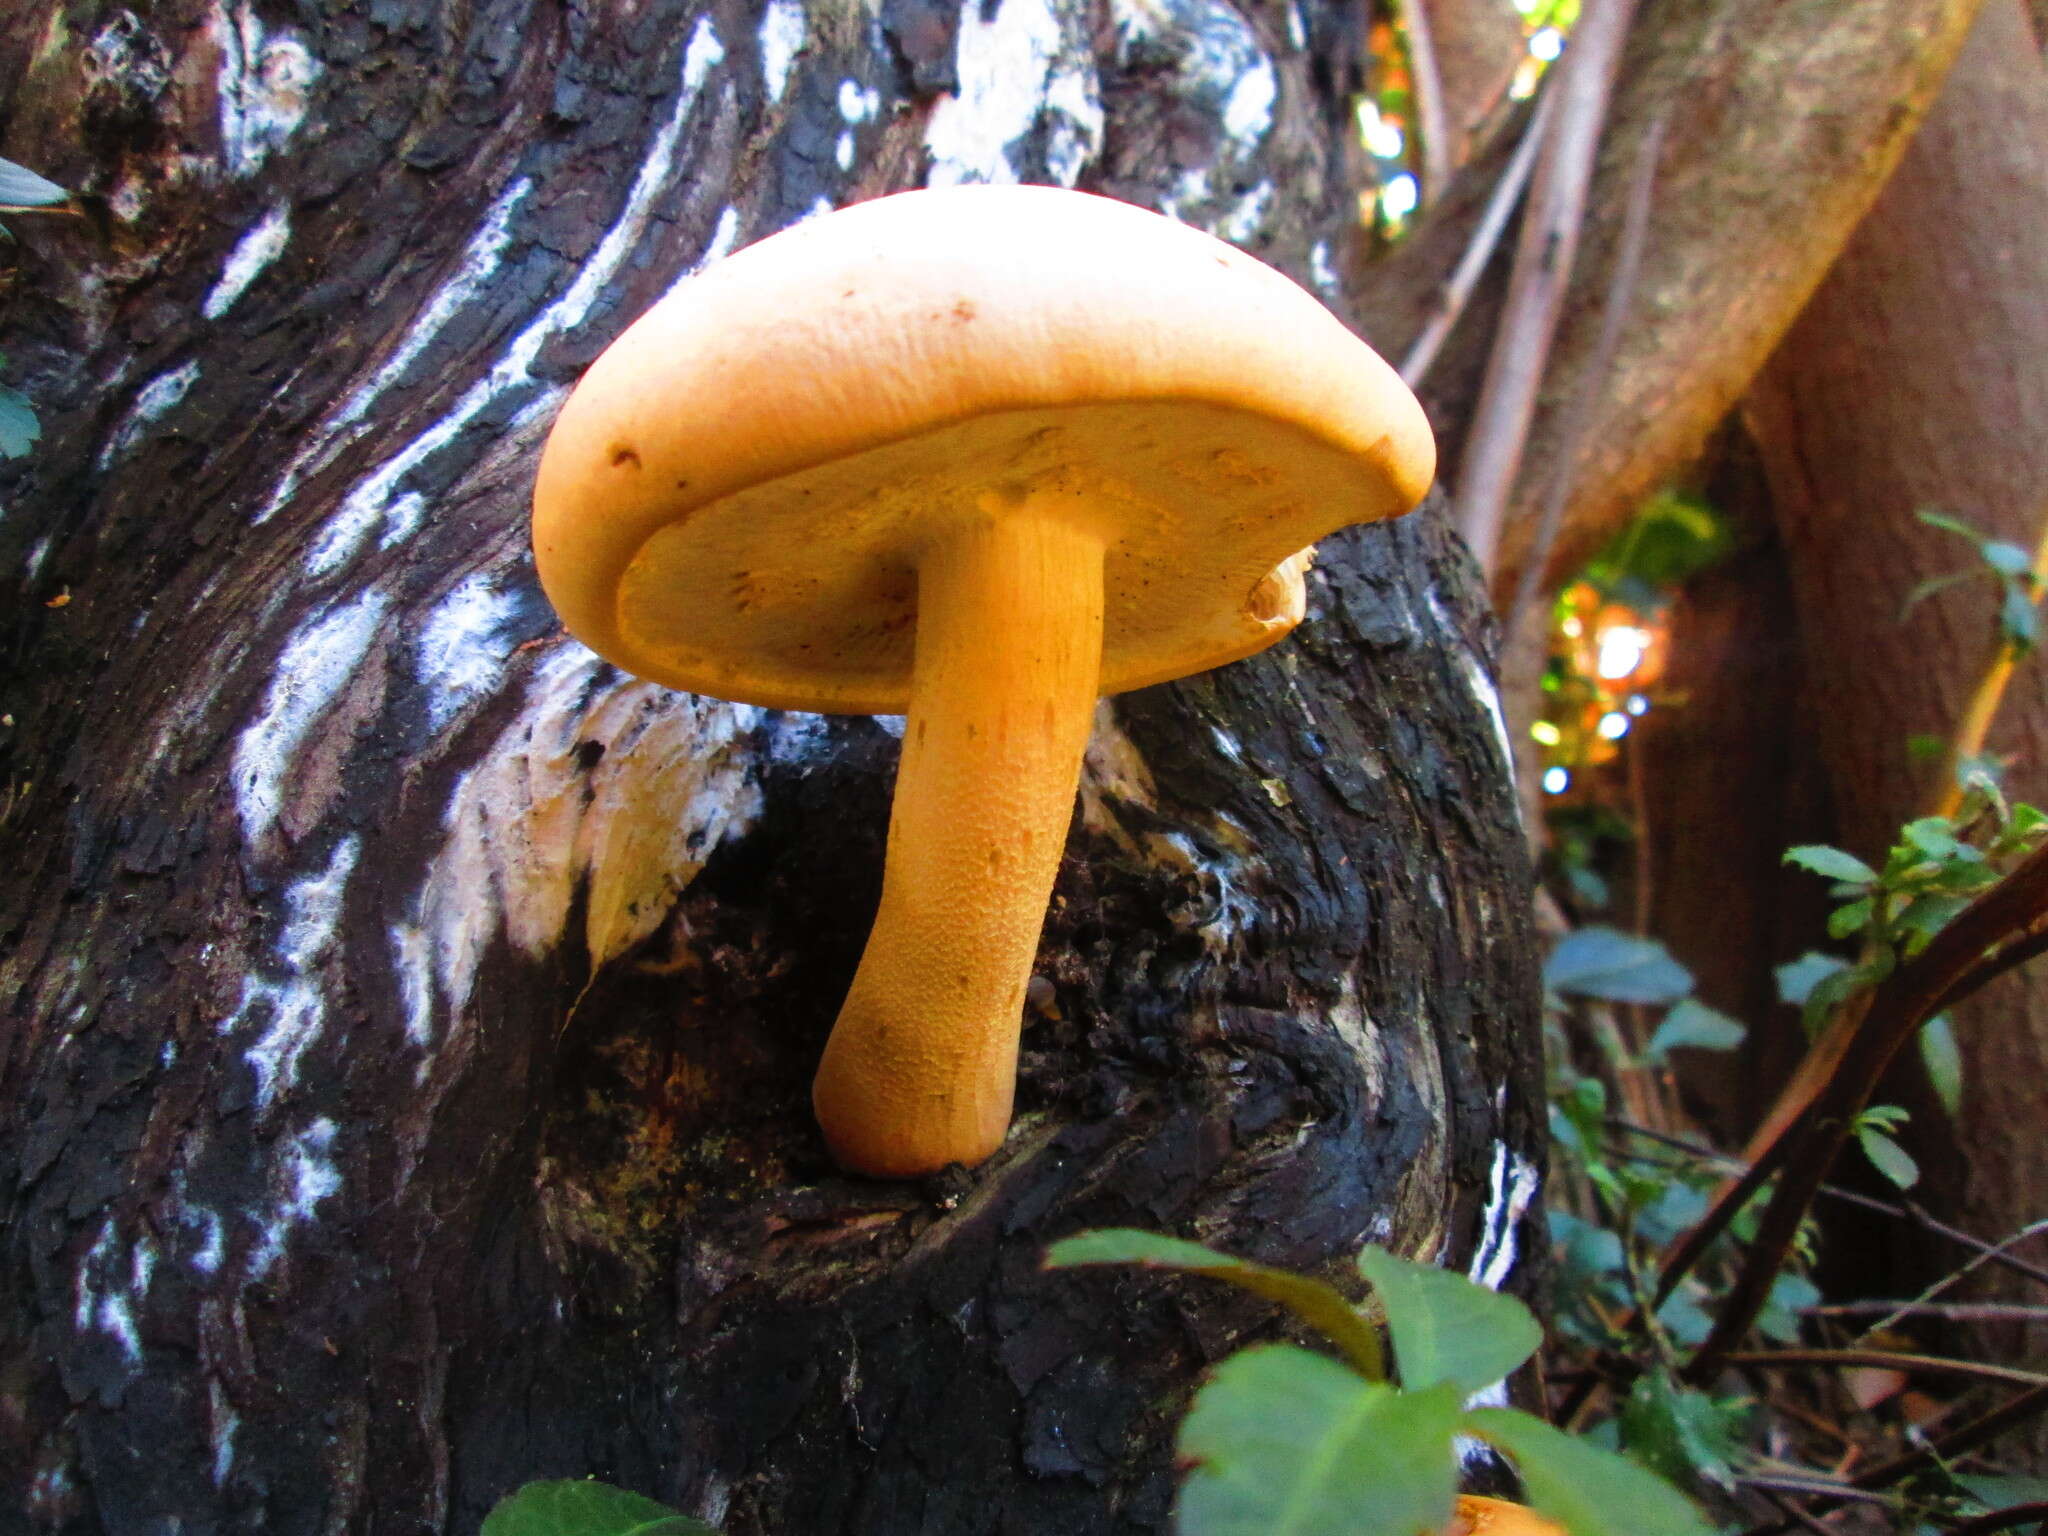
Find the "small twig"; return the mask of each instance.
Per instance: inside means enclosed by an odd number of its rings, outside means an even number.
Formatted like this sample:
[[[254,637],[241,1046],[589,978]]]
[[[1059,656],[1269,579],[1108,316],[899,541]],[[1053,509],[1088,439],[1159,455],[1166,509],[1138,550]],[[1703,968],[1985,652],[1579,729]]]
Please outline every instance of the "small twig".
[[[1800,1315],[1845,1318],[1879,1316],[1887,1322],[1909,1316],[1927,1316],[1949,1321],[1982,1322],[2048,1320],[2048,1306],[2001,1303],[1953,1303],[1888,1300],[1812,1306],[1798,1309]]]
[[[1792,1497],[1771,1488],[1759,1488],[1759,1492],[1792,1523],[1823,1536],[1836,1536],[1832,1529],[1807,1513],[1795,1503]]]
[[[1428,0],[1405,0],[1400,13],[1406,24],[1407,51],[1414,90],[1418,131],[1421,141],[1418,178],[1425,203],[1439,197],[1449,182],[1451,171],[1449,131],[1441,74],[1438,68],[1428,12]]]
[[[1495,571],[1509,496],[1518,472],[1574,260],[1610,90],[1634,10],[1634,0],[1586,0],[1558,70],[1559,107],[1532,182],[1505,305],[1467,437],[1454,504],[1454,522],[1489,577]]]
[[[1932,1303],[1941,1292],[1960,1282],[1979,1268],[1993,1260],[2002,1249],[2015,1245],[2048,1230],[2048,1218],[2015,1232],[1998,1245],[1975,1254],[1956,1269],[1938,1279],[1922,1291],[1911,1304],[1885,1316],[1865,1330],[1865,1336],[1883,1331],[1905,1316],[1915,1305]],[[2042,1315],[2048,1315],[2048,1309],[2022,1309],[2040,1311]]]
[[[1410,347],[1398,370],[1404,382],[1417,389],[1464,310],[1525,190],[1554,111],[1555,95],[1547,90],[1540,97],[1516,150],[1501,174],[1468,245],[1451,274],[1438,291],[1429,317]]]
[[[1950,1536],[1987,1536],[1991,1533],[2008,1530],[2030,1523],[2048,1521],[2048,1501],[2032,1501],[2014,1505],[1979,1516],[1951,1529]]]
[[[1737,1482],[1744,1486],[1765,1490],[1804,1496],[1875,1504],[1892,1507],[1896,1501],[1887,1495],[1857,1488],[1852,1485],[1819,1478],[1805,1478],[1767,1474],[1738,1474]]]
[[[2039,1373],[1981,1362],[1892,1351],[1860,1349],[1786,1349],[1769,1351],[1734,1352],[1723,1357],[1724,1362],[1766,1369],[1810,1365],[1819,1365],[1845,1368],[1872,1367],[1914,1374],[1958,1375],[2015,1385],[2048,1387],[2048,1377]]]

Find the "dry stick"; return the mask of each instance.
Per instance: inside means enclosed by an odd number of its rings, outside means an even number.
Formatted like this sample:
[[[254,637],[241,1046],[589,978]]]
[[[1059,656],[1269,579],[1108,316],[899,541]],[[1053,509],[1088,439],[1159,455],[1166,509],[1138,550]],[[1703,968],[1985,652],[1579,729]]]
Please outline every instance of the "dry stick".
[[[1982,1255],[1984,1261],[2048,1286],[2048,1270],[2009,1254],[2008,1249],[2048,1226],[2048,1220],[2025,1227],[1994,1243],[1939,1221],[1914,1202],[1890,1202],[1831,1184],[1822,1184],[1820,1194],[1899,1219],[1909,1220],[1925,1231]],[[1687,1153],[1700,1162],[1716,1164],[1738,1175],[1748,1170],[1740,1161],[1707,1146],[1611,1116],[1606,1122],[1610,1127]],[[1644,1161],[1640,1153],[1625,1154]]]
[[[1838,1366],[1844,1368],[1867,1367],[1894,1370],[1910,1374],[1958,1375],[2022,1386],[2048,1386],[2048,1376],[2018,1368],[1944,1357],[1924,1356],[1908,1352],[1864,1349],[1784,1349],[1780,1350],[1736,1352],[1723,1357],[1725,1363],[1766,1369],[1810,1365]]]
[[[1711,1330],[1684,1374],[1693,1382],[1711,1379],[1721,1358],[1737,1343],[1758,1315],[1819,1187],[1888,1062],[1944,1000],[1958,996],[1957,983],[1974,970],[1985,952],[2028,930],[2048,907],[2048,846],[2032,854],[1937,933],[1921,954],[1904,963],[1871,996],[1867,1014],[1821,1094],[1772,1150],[1782,1147],[1782,1175]],[[1664,1269],[1660,1299],[1677,1280],[1678,1255]],[[1697,1258],[1696,1229],[1687,1238],[1691,1258]]]
[[[1558,71],[1559,107],[1533,179],[1505,305],[1467,437],[1452,520],[1489,577],[1495,572],[1507,503],[1526,443],[1539,389],[1571,273],[1610,90],[1634,8],[1634,0],[1586,0]]]
[[[1555,93],[1543,92],[1518,145],[1495,186],[1470,241],[1453,272],[1438,291],[1431,314],[1400,365],[1400,376],[1412,389],[1418,388],[1466,307],[1526,187],[1554,111]]]
[[[1950,1287],[1961,1282],[1977,1269],[1992,1261],[1997,1255],[1997,1249],[1988,1249],[1974,1255],[1958,1268],[1939,1278],[1912,1300],[1863,1330],[1863,1338],[1884,1331],[1911,1312],[1934,1304],[1934,1298]],[[2001,1247],[2017,1244],[2048,1230],[2048,1219],[2029,1225],[2005,1240]],[[2021,1309],[2030,1310],[2048,1317],[2048,1309]]]
[[[1421,194],[1424,201],[1437,199],[1449,182],[1451,171],[1448,123],[1443,86],[1436,59],[1426,0],[1407,0],[1402,9],[1421,140],[1420,173]]]
[[[1878,1300],[1804,1307],[1797,1309],[1801,1316],[1841,1318],[1879,1317],[1882,1321],[1865,1330],[1866,1334],[1882,1331],[1888,1324],[1907,1317],[1924,1316],[1950,1321],[1974,1322],[2025,1321],[2048,1320],[2048,1307],[2016,1303],[1951,1303],[1905,1300]]]

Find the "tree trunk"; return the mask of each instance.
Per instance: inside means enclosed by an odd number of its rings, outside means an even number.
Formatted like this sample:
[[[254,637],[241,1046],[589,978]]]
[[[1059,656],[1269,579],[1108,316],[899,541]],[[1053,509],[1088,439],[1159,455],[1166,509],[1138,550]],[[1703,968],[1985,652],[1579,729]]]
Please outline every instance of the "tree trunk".
[[[1103,1223],[1177,1230],[1277,1264],[1332,1265],[1374,1239],[1499,1278],[1538,1244],[1527,1223],[1543,1141],[1526,871],[1490,682],[1484,598],[1434,513],[1327,541],[1300,636],[1254,661],[1103,705],[1037,968],[1015,1127],[985,1168],[909,1186],[843,1178],[826,1162],[806,1088],[875,906],[895,744],[887,721],[774,714],[636,683],[564,638],[533,584],[524,524],[536,450],[569,381],[627,321],[690,271],[813,210],[929,180],[1074,181],[1214,227],[1323,291],[1356,207],[1345,144],[1361,8],[1322,0],[1252,23],[1217,0],[1111,10],[1060,0],[954,7],[404,0],[168,0],[137,10],[30,0],[0,19],[0,152],[97,197],[97,222],[16,221],[3,345],[46,435],[0,482],[8,628],[0,926],[0,1503],[34,1532],[471,1532],[493,1501],[527,1478],[600,1474],[747,1533],[1139,1532],[1165,1526],[1172,1423],[1197,1372],[1269,1315],[1201,1285],[1038,1273],[1048,1239]]]
[[[1845,846],[1869,858],[1881,854],[1902,821],[1925,810],[1936,788],[1930,767],[1907,755],[1910,734],[1950,735],[1992,648],[1996,596],[1983,581],[1948,591],[1899,616],[1917,582],[1972,565],[1968,546],[1915,520],[1915,510],[1938,507],[2031,550],[2048,504],[2048,378],[2033,364],[2048,344],[2048,77],[2020,0],[1990,0],[1940,101],[1877,204],[1758,382],[1745,407],[1761,447],[1797,601],[1812,712]],[[2048,1212],[2048,974],[2036,966],[2009,976],[1956,1014],[1965,1068],[1964,1105],[1953,1131],[1967,1168],[1962,1211],[1985,1236],[1999,1238]],[[2036,659],[2017,672],[1991,748],[2014,756],[2011,792],[2036,804],[2048,799],[2048,677]]]
[[[1661,483],[1693,461],[1783,334],[1885,182],[1944,78],[1980,0],[1669,0],[1641,9],[1622,60],[1574,269],[1502,537],[1495,592],[1513,593],[1552,477],[1567,472],[1572,496],[1546,568],[1561,575],[1580,566]],[[1489,190],[1480,178],[1466,178],[1374,275],[1364,303],[1369,324],[1399,352],[1420,328],[1445,277],[1465,247]],[[1452,483],[1498,308],[1498,291],[1481,293],[1429,376],[1424,395],[1445,447],[1445,478]],[[1602,316],[1613,295],[1631,182],[1647,136],[1664,125],[1647,212],[1647,233],[1626,327],[1610,370],[1594,375]],[[1594,405],[1582,438],[1564,440],[1575,402],[1589,389]]]

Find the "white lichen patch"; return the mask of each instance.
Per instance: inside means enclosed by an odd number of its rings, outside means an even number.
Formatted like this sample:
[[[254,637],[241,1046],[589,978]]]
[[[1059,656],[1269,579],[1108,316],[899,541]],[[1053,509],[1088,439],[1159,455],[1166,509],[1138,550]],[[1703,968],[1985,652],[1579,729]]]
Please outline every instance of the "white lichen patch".
[[[1539,1169],[1512,1151],[1504,1142],[1496,1141],[1490,1173],[1488,1199],[1481,1218],[1480,1239],[1468,1268],[1468,1278],[1491,1289],[1498,1289],[1511,1272],[1518,1256],[1515,1233],[1540,1187]]]
[[[249,0],[217,6],[210,23],[220,62],[216,83],[222,163],[229,174],[241,178],[259,170],[274,151],[284,145],[304,121],[321,67],[303,41],[289,29],[268,30]]]
[[[1356,977],[1348,971],[1342,978],[1340,995],[1319,1014],[1323,1024],[1337,1034],[1352,1057],[1359,1063],[1367,1095],[1376,1104],[1383,1096],[1388,1074],[1387,1052],[1379,1030],[1366,1011]]]
[[[405,971],[409,1037],[430,1040],[435,1005],[459,1019],[470,999],[485,949],[501,931],[521,953],[539,958],[562,943],[576,893],[585,890],[584,943],[593,971],[653,933],[718,843],[750,826],[762,806],[749,739],[763,712],[628,680],[574,642],[562,642],[538,667],[520,711],[455,788],[445,819],[446,832],[408,915],[391,929],[393,950]]]
[[[248,1259],[247,1276],[251,1281],[264,1279],[282,1257],[291,1231],[314,1220],[320,1202],[339,1192],[342,1182],[332,1156],[336,1127],[332,1119],[317,1118],[286,1141],[272,1170],[272,1202],[266,1211],[250,1214],[259,1234]]]
[[[1110,836],[1132,851],[1137,851],[1111,807],[1112,803],[1127,804],[1148,809],[1157,808],[1157,786],[1141,753],[1122,729],[1111,700],[1098,701],[1080,777],[1081,823],[1090,831]]]
[[[111,435],[95,462],[102,472],[140,441],[152,423],[170,411],[182,401],[200,374],[200,364],[193,359],[154,378],[139,392],[132,406]]]
[[[1160,863],[1205,877],[1214,887],[1214,910],[1195,927],[1210,954],[1224,954],[1235,940],[1253,927],[1259,916],[1258,905],[1244,893],[1241,863],[1229,855],[1206,852],[1189,832],[1154,832],[1145,839],[1148,851]]]
[[[217,1487],[223,1486],[233,1466],[235,1436],[240,1424],[239,1414],[233,1407],[219,1378],[209,1377],[209,1441],[211,1453],[210,1467],[213,1484]]]
[[[157,1261],[156,1243],[147,1230],[142,1231],[124,1256],[113,1216],[106,1217],[94,1242],[82,1258],[74,1280],[73,1325],[78,1332],[97,1330],[112,1337],[131,1367],[140,1361],[143,1350],[134,1310],[147,1294]]]
[[[1429,610],[1443,636],[1456,656],[1462,676],[1471,694],[1487,713],[1492,724],[1502,772],[1511,777],[1515,758],[1502,700],[1485,662],[1444,607],[1436,591],[1432,588],[1426,595]]]
[[[669,113],[649,145],[619,213],[565,292],[524,327],[489,371],[465,392],[452,409],[352,489],[312,543],[306,562],[310,575],[327,575],[352,557],[377,528],[398,516],[416,524],[420,509],[403,505],[401,483],[429,457],[449,445],[479,414],[509,392],[532,384],[531,364],[549,340],[582,324],[601,293],[612,282],[645,233],[656,199],[669,182],[684,127],[712,70],[726,54],[708,17],[700,18],[685,49],[677,95]]]
[[[1315,242],[1310,251],[1310,272],[1312,281],[1323,294],[1334,296],[1340,289],[1340,280],[1331,259],[1330,247],[1327,240]]]
[[[1262,182],[1232,204],[1215,231],[1226,240],[1242,245],[1250,242],[1259,232],[1271,207],[1274,195],[1274,185]]]
[[[280,203],[271,208],[257,224],[243,235],[225,261],[221,275],[202,303],[202,313],[207,320],[216,321],[224,317],[255,279],[282,254],[290,238],[290,216],[288,205]]]
[[[275,826],[282,806],[285,785],[296,768],[299,753],[321,718],[353,676],[379,634],[390,600],[382,591],[372,587],[321,615],[289,638],[272,669],[270,687],[258,715],[238,736],[231,775],[245,838],[253,844],[265,839]]]
[[[771,102],[779,103],[786,91],[791,70],[806,41],[807,23],[801,0],[770,0],[758,29],[757,40],[765,90]]]
[[[1015,183],[1022,178],[1009,153],[1020,140],[1042,127],[1048,169],[1055,184],[1072,186],[1101,148],[1104,118],[1091,56],[1065,47],[1059,14],[1049,0],[1005,0],[987,20],[980,5],[961,8],[956,54],[958,92],[942,100],[932,114],[924,140],[932,159],[929,184],[939,186],[967,183]]]
[[[456,270],[434,293],[374,375],[353,391],[334,414],[310,433],[307,441],[294,453],[270,498],[251,520],[260,525],[288,503],[306,476],[331,464],[341,451],[362,436],[370,409],[390,388],[406,379],[418,359],[456,314],[482,295],[499,270],[509,238],[512,217],[533,186],[530,178],[520,177],[501,191],[466,245]]]
[[[255,1105],[260,1118],[276,1107],[281,1093],[297,1084],[303,1054],[319,1038],[327,1021],[327,990],[322,968],[338,946],[343,900],[359,854],[359,840],[351,835],[336,846],[325,867],[292,884],[285,893],[285,920],[272,957],[264,967],[266,974],[245,977],[238,1009],[218,1026],[222,1036],[239,1036],[252,1026],[258,1031],[243,1053],[256,1077]]]
[[[1261,54],[1235,81],[1225,101],[1223,120],[1225,132],[1247,150],[1255,150],[1272,125],[1273,108],[1277,98],[1277,79],[1272,63]]]
[[[478,572],[464,579],[427,613],[414,646],[415,674],[425,697],[430,727],[438,734],[499,685],[511,647],[504,634],[519,610],[519,598],[489,572]]]

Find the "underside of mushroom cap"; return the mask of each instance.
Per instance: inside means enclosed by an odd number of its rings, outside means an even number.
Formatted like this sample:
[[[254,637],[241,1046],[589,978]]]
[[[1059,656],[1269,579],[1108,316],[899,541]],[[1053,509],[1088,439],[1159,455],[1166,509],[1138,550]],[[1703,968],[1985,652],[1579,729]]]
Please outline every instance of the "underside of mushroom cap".
[[[778,707],[892,713],[907,699],[919,552],[957,519],[1018,514],[1058,517],[1100,531],[1105,549],[1105,693],[1211,668],[1271,644],[1301,617],[1300,551],[1333,528],[1405,512],[1427,489],[1435,456],[1422,411],[1389,368],[1309,295],[1277,272],[1211,237],[1127,204],[1052,188],[977,187],[901,194],[808,222],[742,251],[678,288],[615,342],[581,382],[551,433],[536,493],[534,539],[543,586],[574,634],[631,672],[699,692]]]

